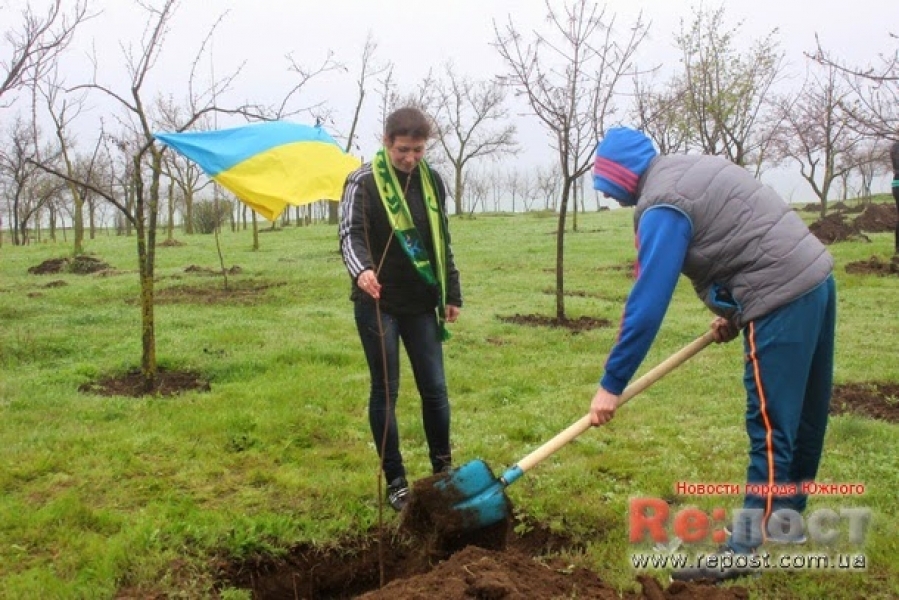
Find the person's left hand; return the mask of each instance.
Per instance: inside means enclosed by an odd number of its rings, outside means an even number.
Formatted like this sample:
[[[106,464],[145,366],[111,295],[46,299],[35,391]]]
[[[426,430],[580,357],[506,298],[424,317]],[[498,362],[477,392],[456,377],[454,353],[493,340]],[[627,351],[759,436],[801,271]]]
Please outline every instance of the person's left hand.
[[[445,317],[447,322],[452,323],[456,321],[459,315],[461,309],[457,306],[447,304],[445,308]]]
[[[717,343],[723,343],[728,342],[736,338],[739,333],[739,329],[731,322],[726,318],[718,316],[712,322],[710,326],[714,338]]]
[[[590,409],[591,425],[596,426],[602,425],[608,423],[613,417],[619,401],[619,395],[613,394],[600,386],[592,400]]]

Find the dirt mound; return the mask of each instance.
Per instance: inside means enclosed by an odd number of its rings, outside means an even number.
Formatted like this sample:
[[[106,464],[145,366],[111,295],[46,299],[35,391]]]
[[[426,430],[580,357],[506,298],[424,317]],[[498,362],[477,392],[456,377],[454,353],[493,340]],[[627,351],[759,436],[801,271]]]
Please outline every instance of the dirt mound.
[[[865,241],[870,242],[870,239],[866,236],[853,224],[847,223],[841,213],[834,212],[819,220],[813,223],[809,227],[810,231],[820,240],[825,244],[829,244],[842,241]]]
[[[602,581],[595,573],[586,569],[572,566],[558,559],[537,560],[517,552],[502,553],[469,546],[438,565],[428,573],[414,578],[394,581],[380,589],[359,596],[359,600],[431,600],[436,597],[445,600],[495,599],[520,600],[559,598],[585,598],[614,600],[647,598],[720,599],[748,598],[748,592],[742,588],[722,588],[676,583],[666,590],[651,576],[637,577],[643,592],[638,594],[628,593],[622,594]]]
[[[876,256],[872,256],[866,261],[859,261],[848,263],[845,267],[846,273],[857,274],[870,274],[883,276],[894,275],[899,275],[899,255],[895,255],[888,261],[883,260]]]
[[[36,266],[31,267],[27,270],[31,274],[56,274],[60,273],[87,274],[95,273],[107,270],[111,267],[108,264],[98,259],[84,255],[80,255],[73,258],[65,258],[49,259]]]
[[[344,543],[340,547],[328,550],[306,546],[292,550],[283,557],[267,559],[258,558],[239,562],[219,562],[219,581],[232,587],[249,590],[255,600],[347,600],[351,599],[378,600],[469,600],[482,599],[522,600],[558,598],[583,598],[640,600],[644,599],[721,600],[747,599],[749,595],[746,588],[675,582],[665,588],[650,574],[634,574],[642,591],[620,593],[591,570],[574,565],[553,554],[570,550],[578,553],[579,545],[530,522],[520,534],[511,529],[503,551],[470,545],[448,555],[434,556],[417,541],[395,532]]]
[[[891,232],[895,230],[897,219],[897,210],[895,204],[876,203],[872,203],[867,205],[862,213],[853,220],[853,224],[858,230],[872,233]]]
[[[222,275],[223,270],[204,267],[196,265],[190,265],[184,269],[184,273],[191,273],[205,275]],[[242,273],[242,268],[237,265],[235,265],[230,268],[225,270],[225,274],[236,275]]]
[[[854,414],[899,424],[899,384],[890,382],[866,382],[834,386],[830,412],[837,415],[846,414]]]

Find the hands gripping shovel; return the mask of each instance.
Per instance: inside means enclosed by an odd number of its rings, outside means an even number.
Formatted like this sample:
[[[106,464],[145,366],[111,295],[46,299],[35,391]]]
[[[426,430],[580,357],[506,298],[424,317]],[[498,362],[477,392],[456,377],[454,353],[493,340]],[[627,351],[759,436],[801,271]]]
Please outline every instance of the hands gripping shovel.
[[[589,413],[577,421],[509,468],[497,479],[489,467],[483,460],[470,461],[433,482],[433,492],[428,491],[427,506],[418,510],[448,510],[450,513],[431,520],[440,536],[455,535],[490,526],[510,518],[511,503],[505,493],[505,488],[515,482],[526,472],[591,427]],[[714,340],[713,333],[709,331],[665,360],[628,386],[620,396],[619,407],[706,347]],[[412,499],[419,491],[417,486]]]

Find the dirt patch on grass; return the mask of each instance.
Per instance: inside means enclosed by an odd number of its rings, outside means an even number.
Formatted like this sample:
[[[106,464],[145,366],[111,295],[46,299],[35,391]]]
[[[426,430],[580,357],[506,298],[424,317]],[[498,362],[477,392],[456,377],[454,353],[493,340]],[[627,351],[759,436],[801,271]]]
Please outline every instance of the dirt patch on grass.
[[[559,557],[559,553],[578,549],[579,545],[564,537],[532,524],[516,529],[526,532],[519,534],[511,529],[500,550],[471,545],[441,556],[395,530],[386,535],[374,535],[329,549],[301,546],[293,549],[281,558],[256,558],[238,562],[218,561],[219,585],[249,590],[255,600],[293,599],[436,600],[463,600],[484,599],[531,600],[555,598],[638,599],[691,599],[724,600],[749,598],[748,591],[741,587],[716,587],[712,585],[673,583],[666,587],[650,574],[635,576],[641,591],[620,593],[592,571]]]
[[[285,282],[275,282],[241,281],[229,280],[226,288],[223,282],[219,285],[206,285],[200,286],[180,285],[163,288],[155,290],[154,298],[157,305],[162,304],[184,303],[201,304],[254,304],[270,289],[287,285]]]
[[[876,256],[871,256],[871,258],[865,261],[859,261],[848,263],[845,267],[846,272],[852,274],[865,274],[885,276],[894,275],[899,275],[899,255],[894,255],[889,261],[883,260]]]
[[[840,385],[834,387],[830,411],[832,415],[853,414],[899,424],[899,383],[887,382],[865,382]]]
[[[501,321],[520,325],[531,326],[537,326],[567,329],[573,333],[579,333],[599,328],[611,327],[611,323],[608,319],[583,316],[575,318],[563,318],[561,319],[544,315],[532,314],[524,315],[516,313],[515,315],[498,317]]]

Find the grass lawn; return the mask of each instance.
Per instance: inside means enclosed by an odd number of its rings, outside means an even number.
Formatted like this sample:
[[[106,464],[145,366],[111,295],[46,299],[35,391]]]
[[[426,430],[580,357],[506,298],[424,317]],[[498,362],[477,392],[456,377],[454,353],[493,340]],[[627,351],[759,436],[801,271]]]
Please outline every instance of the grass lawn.
[[[338,252],[336,226],[317,225],[262,232],[256,252],[249,231],[223,232],[221,243],[230,291],[222,301],[223,279],[206,271],[219,269],[214,236],[178,236],[183,245],[157,248],[156,354],[162,368],[195,370],[210,382],[211,391],[141,399],[80,393],[79,386],[140,365],[140,324],[135,239],[105,233],[85,243],[87,252],[111,267],[101,274],[29,275],[28,268],[70,254],[70,241],[0,248],[0,598],[113,598],[127,590],[136,597],[249,597],[237,589],[216,590],[212,559],[279,555],[298,544],[328,546],[372,531],[379,524],[378,465],[366,418],[368,374],[352,318],[348,279]],[[465,305],[445,349],[453,417],[453,441],[456,464],[481,457],[497,471],[510,465],[585,414],[615,335],[634,260],[631,210],[578,214],[578,229],[566,236],[566,314],[608,320],[614,325],[573,334],[562,328],[521,326],[502,319],[517,314],[555,316],[555,214],[482,215],[451,221],[455,255],[461,271]],[[518,514],[579,542],[582,550],[568,557],[623,591],[636,589],[628,532],[628,500],[637,497],[661,497],[704,510],[739,507],[739,496],[675,495],[676,483],[743,483],[746,461],[741,343],[709,347],[628,404],[608,427],[588,431],[507,489]],[[758,598],[891,598],[899,596],[899,513],[895,499],[899,483],[899,425],[848,415],[831,418],[819,481],[865,484],[865,495],[812,497],[809,509],[869,508],[873,516],[863,546],[823,549],[865,554],[866,571],[849,573],[838,569],[771,573],[743,584]],[[899,277],[847,274],[846,263],[892,255],[892,234],[868,234],[872,241],[833,244],[839,296],[836,383],[899,382]],[[658,338],[640,374],[705,332],[711,318],[683,278]],[[411,479],[430,474],[413,379],[404,361],[399,406],[403,450]]]

